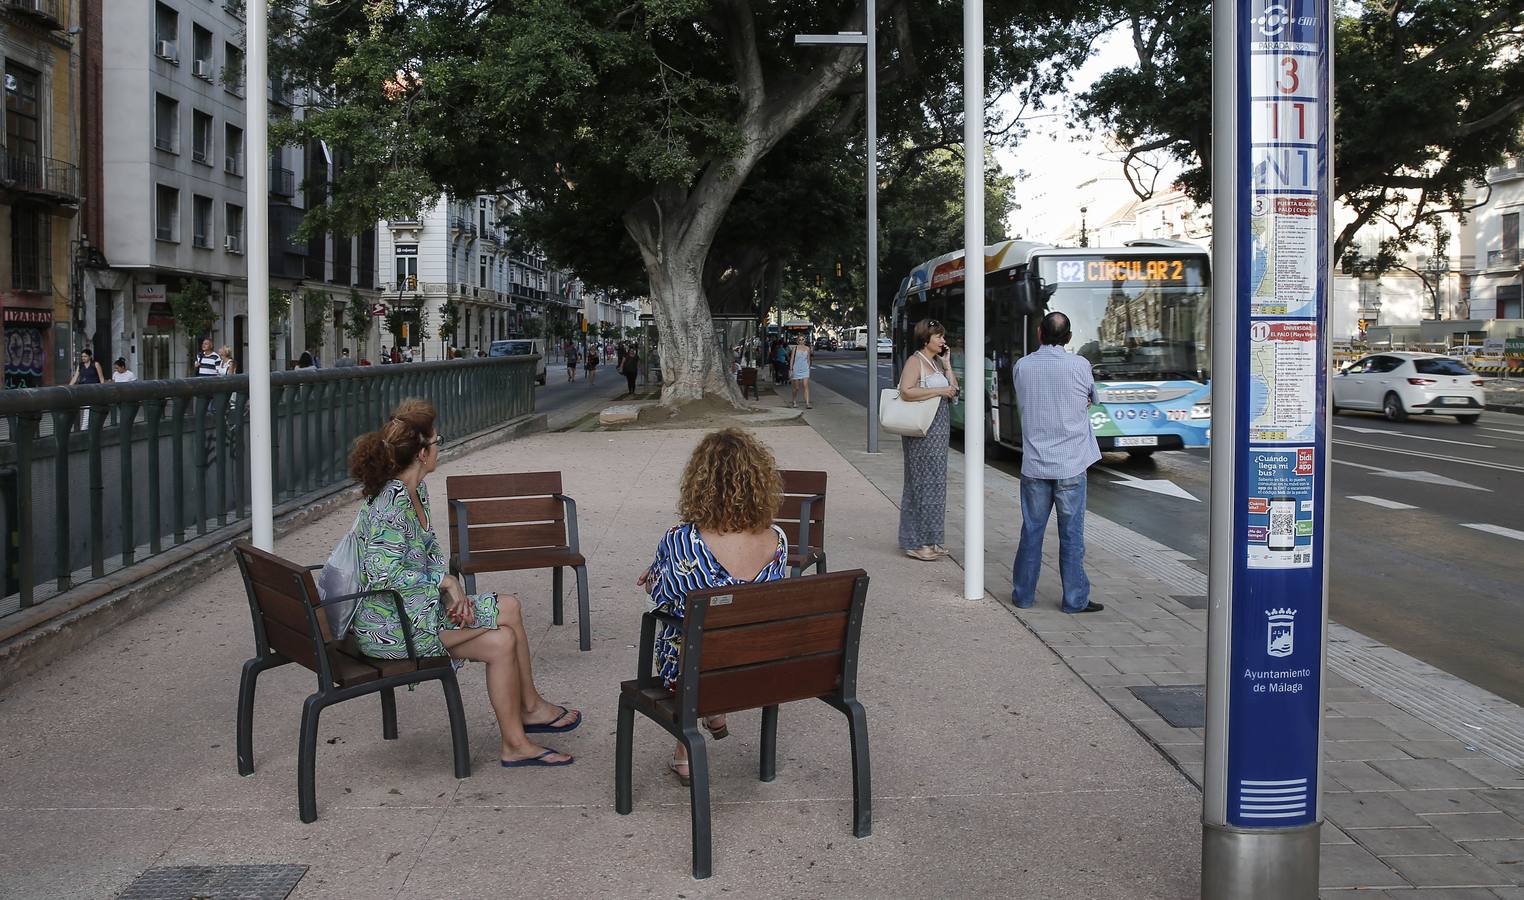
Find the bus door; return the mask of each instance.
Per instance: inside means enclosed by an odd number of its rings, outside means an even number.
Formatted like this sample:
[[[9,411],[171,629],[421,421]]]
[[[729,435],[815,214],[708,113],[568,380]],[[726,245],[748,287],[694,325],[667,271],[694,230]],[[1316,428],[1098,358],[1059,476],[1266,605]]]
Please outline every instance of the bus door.
[[[1023,314],[1020,301],[1023,286],[1019,282],[1003,284],[988,291],[990,301],[987,305],[987,344],[991,352],[991,376],[994,388],[990,393],[991,414],[995,425],[992,435],[997,442],[1015,447],[1020,447],[1019,411],[1016,402],[1013,376],[1014,364],[1027,350],[1028,317]]]

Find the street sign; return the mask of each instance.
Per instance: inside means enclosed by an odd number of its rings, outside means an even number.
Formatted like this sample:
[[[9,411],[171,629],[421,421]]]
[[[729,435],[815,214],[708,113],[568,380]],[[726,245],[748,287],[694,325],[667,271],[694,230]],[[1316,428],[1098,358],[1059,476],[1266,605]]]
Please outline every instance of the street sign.
[[[1318,882],[1323,671],[1325,666],[1328,457],[1327,424],[1327,312],[1330,298],[1332,97],[1330,0],[1232,0],[1214,19],[1214,206],[1221,224],[1214,240],[1214,436],[1202,896],[1250,899],[1315,898]]]
[[[370,307],[370,315],[373,317],[385,317],[388,313],[388,307],[383,303],[373,303]]]

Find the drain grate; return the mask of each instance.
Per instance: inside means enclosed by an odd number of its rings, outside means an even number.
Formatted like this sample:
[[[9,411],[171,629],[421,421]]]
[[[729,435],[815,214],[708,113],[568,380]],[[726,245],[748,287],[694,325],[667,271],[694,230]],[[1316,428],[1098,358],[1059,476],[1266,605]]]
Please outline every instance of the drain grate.
[[[1133,686],[1128,689],[1140,700],[1151,708],[1173,728],[1201,728],[1205,726],[1205,686],[1201,684],[1186,685],[1150,686]]]
[[[180,866],[150,868],[137,877],[117,900],[244,900],[284,900],[307,871],[307,866],[290,864],[264,865]]]

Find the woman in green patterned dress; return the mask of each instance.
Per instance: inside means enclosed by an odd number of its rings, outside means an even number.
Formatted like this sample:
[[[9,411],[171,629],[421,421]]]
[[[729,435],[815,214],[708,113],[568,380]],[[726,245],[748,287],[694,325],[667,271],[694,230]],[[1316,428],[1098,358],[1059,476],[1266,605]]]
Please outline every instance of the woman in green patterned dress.
[[[410,625],[415,649],[420,657],[448,655],[458,660],[484,661],[488,692],[501,732],[501,762],[504,767],[570,765],[573,757],[535,744],[528,734],[569,732],[581,724],[582,713],[545,701],[534,685],[528,644],[518,598],[490,593],[468,596],[459,580],[449,573],[447,560],[431,527],[428,493],[422,479],[437,468],[441,438],[434,429],[436,411],[426,400],[405,399],[382,428],[358,438],[349,459],[351,474],[361,483],[367,500],[355,528],[360,557],[359,578],[363,590],[394,590],[399,594]],[[351,626],[359,649],[368,656],[390,660],[409,657],[400,618],[389,595],[365,598],[356,612]]]

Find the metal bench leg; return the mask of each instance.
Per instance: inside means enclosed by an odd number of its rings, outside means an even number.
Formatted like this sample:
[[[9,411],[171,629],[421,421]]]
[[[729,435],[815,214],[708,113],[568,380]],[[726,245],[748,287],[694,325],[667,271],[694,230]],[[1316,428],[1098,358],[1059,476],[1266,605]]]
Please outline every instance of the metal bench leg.
[[[383,740],[396,740],[398,736],[396,713],[396,700],[394,688],[387,687],[381,691],[381,699],[383,726]]]
[[[632,810],[632,770],[634,709],[622,695],[619,702],[616,730],[615,791],[615,810],[619,815],[628,815]]]
[[[459,687],[455,674],[452,672],[441,678],[441,682],[447,706],[450,723],[455,772],[455,777],[461,779],[470,777],[470,755],[468,734]]]
[[[563,604],[563,596],[564,568],[559,566],[553,568],[553,625],[564,625]]]
[[[762,708],[760,780],[764,782],[773,782],[776,777],[776,741],[779,706],[771,705]]]
[[[800,577],[801,571],[801,566],[795,565],[790,567],[789,572],[789,578],[796,578]]]
[[[707,763],[707,750],[702,735],[695,729],[684,733],[683,741],[688,753],[691,778],[690,793],[692,828],[692,872],[695,879],[709,878],[712,873],[712,847],[709,798],[709,771]]]
[[[237,736],[237,762],[239,774],[244,777],[254,774],[252,740],[252,717],[258,676],[262,671],[280,664],[266,657],[255,657],[246,661],[243,667],[239,691],[236,728]]]
[[[815,567],[815,573],[818,575],[825,574],[826,568],[826,557],[822,552],[818,558]]]
[[[872,830],[871,813],[871,778],[869,744],[865,710],[855,698],[843,701],[844,711],[848,717],[853,768],[854,812],[853,835],[859,838],[870,836]]]
[[[580,650],[587,651],[591,650],[590,620],[590,608],[588,581],[588,574],[585,565],[575,567],[575,574],[577,583],[579,626],[579,642]]]
[[[299,815],[302,822],[311,823],[317,819],[315,796],[315,760],[319,719],[322,710],[326,704],[322,696],[315,694],[309,696],[304,703],[300,729],[298,772]]]

